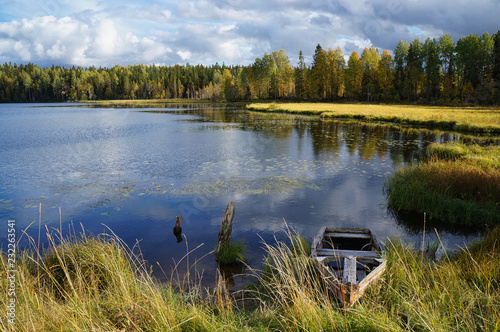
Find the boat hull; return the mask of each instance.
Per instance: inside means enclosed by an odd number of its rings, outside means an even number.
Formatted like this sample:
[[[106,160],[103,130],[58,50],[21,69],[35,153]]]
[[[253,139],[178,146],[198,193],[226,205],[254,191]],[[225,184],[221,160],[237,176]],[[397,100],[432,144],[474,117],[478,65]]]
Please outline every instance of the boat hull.
[[[375,283],[378,278],[382,275],[386,267],[386,260],[381,256],[382,247],[374,235],[369,229],[347,228],[333,228],[323,227],[314,239],[312,246],[312,256],[315,262],[317,268],[336,297],[343,305],[352,305],[360,298],[370,284]]]

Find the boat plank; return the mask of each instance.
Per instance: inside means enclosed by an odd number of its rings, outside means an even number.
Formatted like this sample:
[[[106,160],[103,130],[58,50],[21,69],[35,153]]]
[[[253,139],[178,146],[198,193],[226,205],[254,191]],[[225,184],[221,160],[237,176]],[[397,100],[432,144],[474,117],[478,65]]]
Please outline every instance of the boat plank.
[[[324,237],[343,238],[357,238],[366,239],[370,239],[373,237],[369,234],[363,233],[345,233],[329,232],[324,234]]]
[[[349,256],[353,256],[371,258],[377,258],[381,256],[375,251],[368,251],[352,250],[348,250],[326,249],[320,249],[316,251],[318,257],[319,256],[333,256],[341,258]]]
[[[343,284],[344,283],[351,283],[355,284],[356,282],[356,268],[357,270],[356,263],[356,257],[354,256],[349,256],[344,258],[343,281],[342,279]]]

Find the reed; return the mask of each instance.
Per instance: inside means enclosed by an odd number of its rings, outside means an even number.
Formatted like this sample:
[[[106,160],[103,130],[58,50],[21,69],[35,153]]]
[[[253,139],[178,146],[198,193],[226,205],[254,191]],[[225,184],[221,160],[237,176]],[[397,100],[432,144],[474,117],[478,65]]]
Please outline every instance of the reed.
[[[378,292],[373,290],[361,301],[360,305],[365,306],[371,303],[377,307],[382,306],[389,312],[407,317],[408,321],[407,328],[411,330],[434,331],[493,331],[497,329],[500,316],[500,309],[497,304],[500,299],[500,292],[498,280],[500,273],[500,227],[468,248],[464,248],[454,252],[451,256],[446,256],[440,263],[423,257],[420,251],[395,239],[386,243],[387,267],[380,286],[385,290]]]
[[[498,224],[500,220],[500,208],[498,204],[500,200],[500,172],[495,167],[483,167],[473,162],[460,160],[454,161],[438,160],[434,159],[426,163],[401,169],[384,183],[384,191],[387,197],[388,206],[397,210],[422,212],[427,212],[431,219],[435,218],[451,224],[474,225],[483,229]]]

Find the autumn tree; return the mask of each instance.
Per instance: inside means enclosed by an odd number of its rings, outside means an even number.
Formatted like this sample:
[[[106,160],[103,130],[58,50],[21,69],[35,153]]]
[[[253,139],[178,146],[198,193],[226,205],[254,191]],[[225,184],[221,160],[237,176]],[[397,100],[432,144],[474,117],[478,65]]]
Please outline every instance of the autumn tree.
[[[345,63],[344,56],[342,51],[339,46],[336,50],[329,49],[326,54],[325,71],[325,97],[329,100],[334,100],[339,98],[343,96],[344,92],[344,81]]]
[[[348,62],[347,67],[345,71],[345,90],[346,97],[352,100],[358,100],[361,96],[362,92],[363,74],[363,67],[359,57],[356,51],[353,51],[350,56]]]

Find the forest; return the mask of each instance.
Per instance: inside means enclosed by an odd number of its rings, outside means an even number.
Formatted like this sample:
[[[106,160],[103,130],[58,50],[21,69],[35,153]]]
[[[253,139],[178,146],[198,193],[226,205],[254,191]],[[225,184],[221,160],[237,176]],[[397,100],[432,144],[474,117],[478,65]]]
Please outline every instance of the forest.
[[[51,66],[43,69],[34,64],[0,64],[0,102],[86,101],[91,100],[139,99],[170,99],[185,98],[235,101],[244,100],[275,100],[398,103],[499,105],[500,101],[500,31],[492,35],[485,33],[481,36],[472,34],[461,38],[455,43],[449,34],[422,42],[417,38],[410,43],[402,40],[395,47],[392,54],[384,49],[381,54],[374,46],[364,49],[361,55],[354,51],[347,57],[340,48],[325,50],[319,43],[314,51],[311,66],[306,65],[302,51],[300,51],[298,62],[294,67],[284,50],[266,53],[248,66],[216,64],[210,66],[189,64],[168,66],[144,65],[115,66],[111,68]]]

